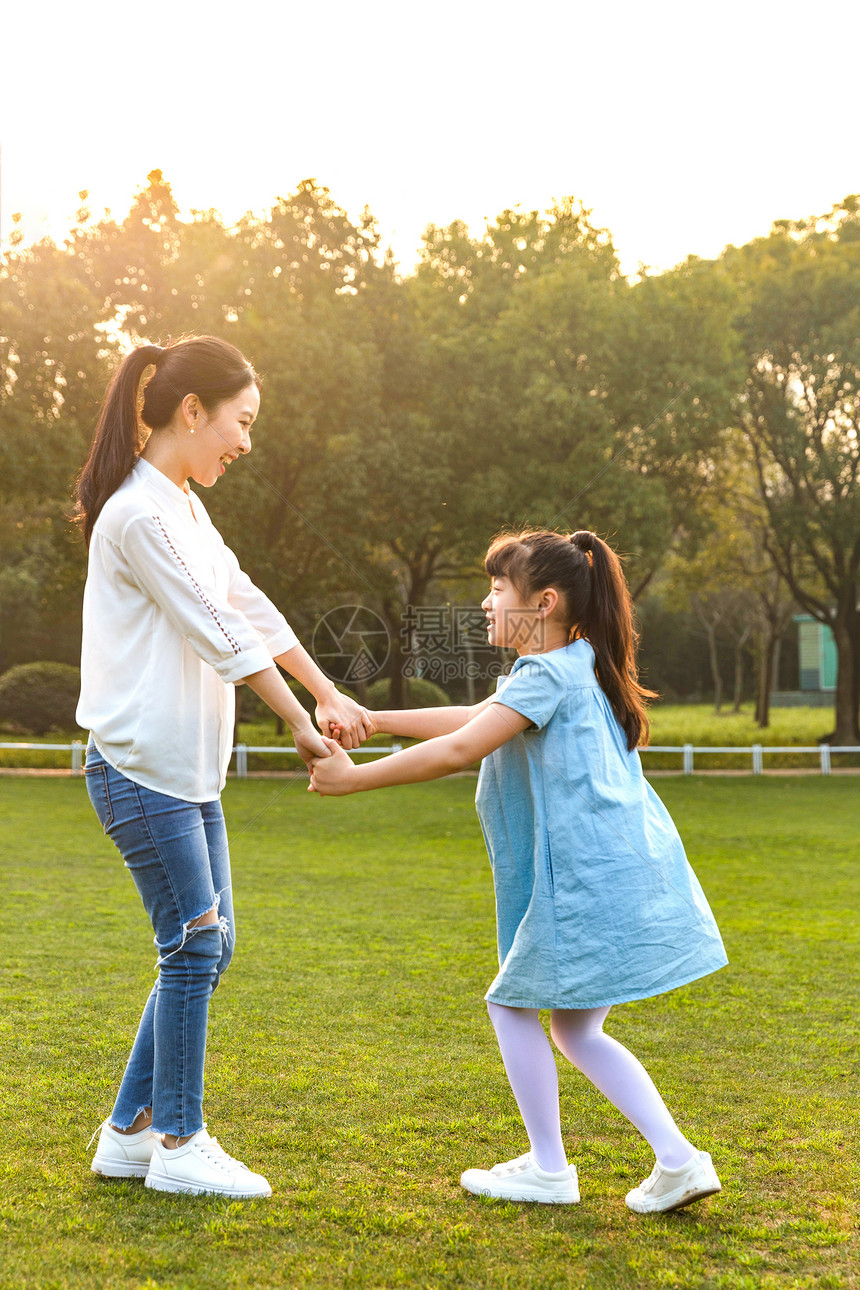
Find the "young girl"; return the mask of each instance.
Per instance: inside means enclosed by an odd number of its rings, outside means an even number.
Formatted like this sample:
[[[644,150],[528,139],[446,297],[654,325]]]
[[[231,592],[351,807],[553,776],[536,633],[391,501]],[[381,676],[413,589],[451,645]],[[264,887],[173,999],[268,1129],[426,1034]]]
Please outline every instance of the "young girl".
[[[364,740],[363,710],[336,690],[311,660],[276,607],[253,585],[219,535],[188,480],[209,488],[251,447],[251,429],[260,405],[258,377],[236,347],[210,336],[135,348],[121,364],[108,390],[90,454],[78,484],[79,516],[90,552],[83,610],[82,685],[77,722],[92,732],[85,765],[89,794],[100,822],[125,859],[155,931],[159,975],[147,1001],[110,1120],[103,1124],[92,1170],[107,1177],[145,1177],[148,1188],[246,1197],[270,1195],[269,1183],[230,1156],[207,1132],[202,1117],[203,1073],[209,999],[231,958],[235,940],[228,847],[220,798],[232,747],[235,684],[246,682],[289,724],[303,759],[327,755],[324,743],[274,665],[279,663],[314,693],[322,729],[336,728],[348,748]],[[151,368],[140,400],[141,378]]]
[[[646,692],[638,683],[630,595],[616,554],[592,533],[524,532],[495,539],[485,560],[492,586],[484,602],[490,644],[515,649],[519,656],[495,694],[477,706],[370,714],[374,729],[427,740],[388,758],[357,766],[329,740],[332,757],[312,762],[312,791],[336,795],[438,778],[482,760],[476,804],[494,872],[500,969],[486,996],[505,1067],[529,1137],[530,1151],[514,1161],[463,1173],[460,1184],[469,1192],[511,1200],[574,1204],[579,1198],[576,1168],[567,1161],[561,1134],[556,1063],[538,1013],[549,1008],[554,1044],[646,1137],[657,1157],[652,1174],[626,1196],[627,1206],[640,1213],[678,1208],[721,1189],[710,1158],[684,1137],[640,1062],[602,1029],[611,1006],[668,991],[722,967],[726,959],[719,932],[669,815],[644,778],[636,747],[647,739]]]

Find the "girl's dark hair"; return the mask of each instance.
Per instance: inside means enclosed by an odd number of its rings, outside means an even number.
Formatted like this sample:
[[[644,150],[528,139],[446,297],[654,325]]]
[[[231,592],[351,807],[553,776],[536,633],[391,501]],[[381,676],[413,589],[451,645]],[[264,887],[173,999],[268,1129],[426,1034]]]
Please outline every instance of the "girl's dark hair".
[[[492,541],[484,563],[490,577],[507,577],[523,597],[553,586],[560,594],[571,625],[571,639],[586,638],[595,651],[597,678],[626,734],[628,750],[647,745],[649,726],[645,704],[657,695],[639,684],[636,656],[639,637],[634,625],[632,600],[618,555],[594,533],[582,529],[568,536],[545,530],[529,530],[501,534]]]
[[[131,470],[150,432],[168,427],[183,399],[190,393],[196,394],[208,415],[213,415],[221,405],[252,384],[261,385],[256,372],[234,345],[210,336],[180,338],[164,347],[149,345],[137,346],[121,363],[108,388],[101,409],[89,455],[77,482],[75,519],[82,526],[87,546],[100,511]],[[146,368],[154,366],[140,399],[140,382]]]

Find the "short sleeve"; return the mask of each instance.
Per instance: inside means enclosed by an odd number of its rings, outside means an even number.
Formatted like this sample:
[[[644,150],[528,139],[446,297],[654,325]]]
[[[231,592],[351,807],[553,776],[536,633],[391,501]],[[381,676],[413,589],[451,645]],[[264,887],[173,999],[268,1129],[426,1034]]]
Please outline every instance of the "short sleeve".
[[[566,691],[564,679],[539,656],[530,656],[516,662],[510,674],[501,680],[493,701],[501,703],[528,718],[539,729],[546,725],[557,709]]]

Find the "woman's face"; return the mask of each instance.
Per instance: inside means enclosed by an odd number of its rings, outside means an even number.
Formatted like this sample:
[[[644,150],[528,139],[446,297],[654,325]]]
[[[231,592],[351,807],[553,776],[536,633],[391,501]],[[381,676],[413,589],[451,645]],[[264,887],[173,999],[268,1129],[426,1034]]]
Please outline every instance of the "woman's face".
[[[238,457],[251,451],[251,427],[259,411],[260,393],[255,384],[251,383],[235,397],[220,405],[213,414],[208,414],[198,401],[195,408],[194,434],[185,441],[189,455],[189,477],[202,486],[211,487],[225,472],[226,468]]]

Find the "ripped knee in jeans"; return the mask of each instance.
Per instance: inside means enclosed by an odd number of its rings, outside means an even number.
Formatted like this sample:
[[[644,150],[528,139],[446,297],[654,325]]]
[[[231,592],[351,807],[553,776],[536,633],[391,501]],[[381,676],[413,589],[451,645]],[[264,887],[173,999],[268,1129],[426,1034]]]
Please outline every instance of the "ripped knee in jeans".
[[[219,914],[220,900],[220,893],[216,893],[214,904],[207,910],[183,923],[180,943],[167,953],[160,953],[157,964],[159,966],[184,949],[190,939],[202,932],[216,929],[220,932],[222,940],[222,948],[229,945],[230,926],[226,917]]]

